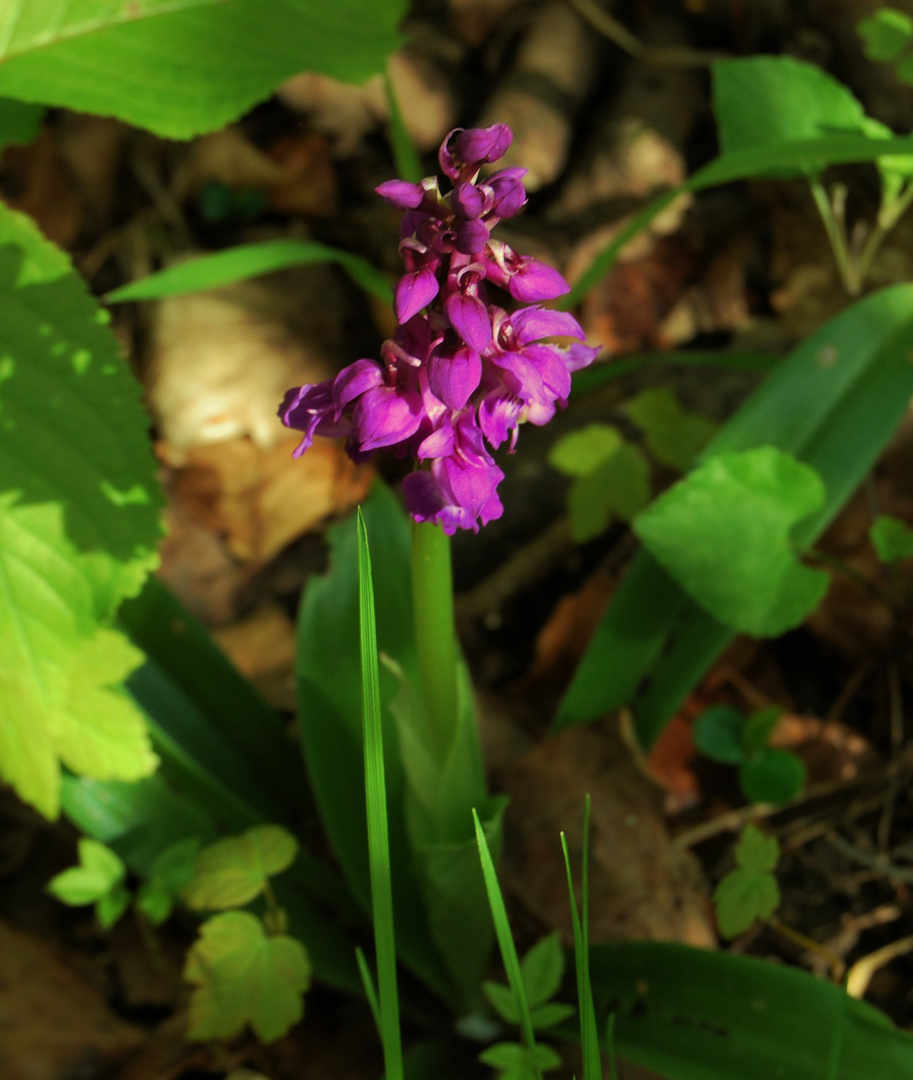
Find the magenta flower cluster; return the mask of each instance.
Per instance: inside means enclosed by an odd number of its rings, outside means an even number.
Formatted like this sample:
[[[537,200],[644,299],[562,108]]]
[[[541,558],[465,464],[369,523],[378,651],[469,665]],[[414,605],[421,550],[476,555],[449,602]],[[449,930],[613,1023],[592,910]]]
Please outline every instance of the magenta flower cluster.
[[[540,304],[570,291],[559,272],[491,237],[491,230],[500,220],[517,214],[526,202],[522,168],[505,168],[480,181],[480,167],[503,156],[513,137],[506,124],[482,129],[456,129],[442,143],[438,160],[453,189],[442,195],[436,177],[413,183],[393,179],[375,189],[385,201],[404,211],[399,248],[406,267],[395,291],[396,334],[381,347],[382,362],[361,358],[341,371],[334,379],[289,390],[278,413],[286,426],[304,432],[296,457],[309,448],[315,435],[346,438],[348,455],[358,462],[380,447],[423,464],[405,478],[403,487],[408,510],[417,521],[437,521],[449,535],[459,528],[474,530],[503,514],[497,488],[504,475],[489,451],[508,440],[513,451],[521,421],[544,425],[567,401],[573,371],[590,364],[599,350],[580,344],[585,336],[576,319],[568,313],[545,309]],[[566,348],[545,342],[554,337],[577,339]]]

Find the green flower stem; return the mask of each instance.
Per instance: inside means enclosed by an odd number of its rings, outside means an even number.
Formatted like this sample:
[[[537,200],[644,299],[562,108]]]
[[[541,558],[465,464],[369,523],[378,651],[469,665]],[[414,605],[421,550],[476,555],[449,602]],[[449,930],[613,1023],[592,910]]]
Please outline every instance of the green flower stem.
[[[457,715],[456,647],[451,559],[449,538],[438,525],[427,523],[414,523],[412,535],[412,586],[417,648],[424,698],[428,710],[430,746],[442,765],[455,737]]]

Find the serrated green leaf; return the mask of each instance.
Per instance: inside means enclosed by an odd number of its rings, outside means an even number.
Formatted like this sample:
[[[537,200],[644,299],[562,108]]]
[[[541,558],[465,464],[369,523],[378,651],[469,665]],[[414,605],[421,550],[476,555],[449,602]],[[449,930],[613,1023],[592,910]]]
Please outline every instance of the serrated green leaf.
[[[870,537],[879,560],[885,563],[913,556],[913,530],[900,519],[885,515],[878,516],[870,529]]]
[[[627,521],[646,505],[650,496],[649,465],[639,448],[625,442],[612,454],[599,463],[591,473],[574,479],[568,492],[568,507],[571,535],[576,543],[583,543],[597,536],[607,528],[613,515]]]
[[[121,859],[107,846],[92,838],[84,837],[78,842],[79,864],[62,872],[51,879],[47,886],[48,891],[59,900],[71,906],[81,906],[98,902],[124,880],[126,869]]]
[[[284,1035],[303,1015],[303,996],[310,983],[311,969],[305,948],[299,941],[284,935],[267,937],[262,922],[248,912],[231,911],[214,916],[201,925],[199,937],[189,951],[183,977],[196,987],[190,998],[188,1036],[200,1040],[229,1038],[239,1033],[248,1022],[261,1042],[268,1043]]]
[[[772,446],[712,458],[663,494],[634,521],[634,530],[652,555],[710,615],[733,628],[759,636],[775,636],[799,624],[820,602],[830,581],[826,573],[799,564],[789,539],[792,528],[823,505],[826,493],[820,478],[811,468]]]
[[[755,872],[766,872],[773,871],[776,867],[780,852],[779,845],[775,837],[765,836],[756,826],[749,824],[744,829],[734,849],[735,858],[739,867],[745,870]]]
[[[0,770],[22,797],[53,818],[59,810],[60,758],[74,770],[131,781],[156,767],[139,711],[115,687],[142,658],[125,640],[105,627],[123,597],[134,594],[157,562],[161,500],[137,385],[122,360],[116,340],[64,254],[43,239],[30,221],[0,205],[0,596]]]
[[[913,21],[906,13],[890,7],[882,7],[871,15],[861,20],[857,25],[857,31],[862,39],[864,53],[868,59],[878,62],[889,62],[897,60],[903,53],[913,39]]]
[[[704,755],[712,760],[728,764],[741,764],[745,756],[743,741],[744,717],[734,709],[722,706],[714,706],[704,711],[696,720],[693,734],[696,748]]]
[[[45,0],[40,4],[17,0],[0,7],[0,95],[117,117],[167,137],[188,138],[205,130],[217,130],[269,95],[281,81],[302,71],[313,71],[346,80],[362,81],[382,70],[388,54],[398,46],[396,26],[406,11],[401,0],[376,0],[367,6],[358,0],[341,0],[329,6],[306,0],[141,0],[113,4],[108,0]]]
[[[131,902],[132,896],[131,892],[124,886],[119,886],[100,899],[95,906],[95,915],[100,926],[104,929],[109,929],[114,926],[124,913]]]
[[[564,971],[564,954],[559,934],[556,932],[547,936],[530,948],[521,961],[520,966],[529,1005],[534,1007],[547,1001],[558,991]]]
[[[706,417],[684,411],[674,393],[667,388],[659,387],[643,391],[625,405],[625,412],[643,431],[647,448],[657,460],[681,472],[686,472],[717,429],[718,425]]]
[[[788,803],[800,793],[806,783],[806,769],[801,759],[789,751],[765,747],[740,767],[739,774],[740,785],[747,798],[753,802],[781,805]]]
[[[297,853],[298,847],[296,840],[286,829],[276,825],[254,826],[240,836],[225,838],[205,848],[196,858],[193,878],[183,892],[183,900],[194,910],[222,910],[245,905],[261,893],[270,876],[280,873],[291,865]]]
[[[565,435],[556,440],[549,452],[548,459],[550,465],[569,476],[585,476],[591,473],[606,459],[610,457],[619,449],[623,442],[622,437],[616,428],[606,424],[593,423]]]
[[[725,876],[718,885],[713,896],[716,907],[718,927],[723,937],[732,938],[750,928],[757,919],[767,918],[775,911],[780,901],[779,888],[775,878],[769,873],[762,873],[740,869],[736,869]]]

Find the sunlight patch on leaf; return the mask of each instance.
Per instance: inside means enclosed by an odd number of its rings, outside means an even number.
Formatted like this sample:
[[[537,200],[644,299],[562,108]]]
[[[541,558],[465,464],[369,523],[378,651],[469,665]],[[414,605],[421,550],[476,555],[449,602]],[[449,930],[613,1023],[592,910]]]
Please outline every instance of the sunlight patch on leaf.
[[[657,561],[717,620],[757,636],[775,636],[799,624],[822,600],[830,578],[824,572],[804,567],[798,560],[789,538],[792,528],[824,504],[825,490],[820,477],[809,467],[771,446],[712,458],[666,492],[635,519],[634,530]]]

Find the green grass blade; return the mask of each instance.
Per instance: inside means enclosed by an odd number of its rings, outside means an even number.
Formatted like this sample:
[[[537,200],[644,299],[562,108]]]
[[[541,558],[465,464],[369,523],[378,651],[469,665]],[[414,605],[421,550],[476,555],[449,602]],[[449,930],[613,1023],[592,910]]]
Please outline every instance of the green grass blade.
[[[602,1074],[595,1009],[589,970],[588,907],[588,848],[589,820],[591,800],[588,794],[585,801],[582,847],[582,918],[578,911],[575,896],[569,853],[565,833],[561,833],[561,842],[567,875],[573,928],[576,975],[583,1061],[583,1080],[602,1080]]]
[[[609,1068],[609,1076],[610,1080],[618,1080],[618,1074],[615,1047],[615,1021],[616,1015],[613,1011],[609,1016],[607,1024],[607,1033],[606,1040]]]
[[[114,290],[104,297],[108,303],[158,299],[217,288],[268,273],[294,266],[331,262],[340,265],[357,285],[383,302],[392,304],[392,288],[387,278],[363,257],[314,241],[281,239],[237,246],[227,250],[191,259]]]
[[[541,1072],[535,1054],[535,1040],[529,1005],[522,977],[519,959],[514,942],[496,872],[486,838],[477,813],[473,808],[473,820],[485,884],[499,946],[508,981],[518,1006],[521,1030],[532,1061],[536,1080],[542,1080]]]
[[[362,948],[358,946],[355,951],[359,972],[366,997],[368,1001],[379,1036],[382,1036],[381,1013],[375,983]]]
[[[360,634],[363,708],[366,804],[372,904],[378,973],[380,1025],[385,1065],[386,1080],[403,1080],[403,1067],[398,1000],[392,891],[386,797],[376,625],[371,563],[365,522],[360,507],[357,516]]]
[[[390,114],[390,140],[398,178],[418,184],[423,178],[424,174],[421,161],[407,129],[392,82],[389,71],[385,74],[385,91]]]

